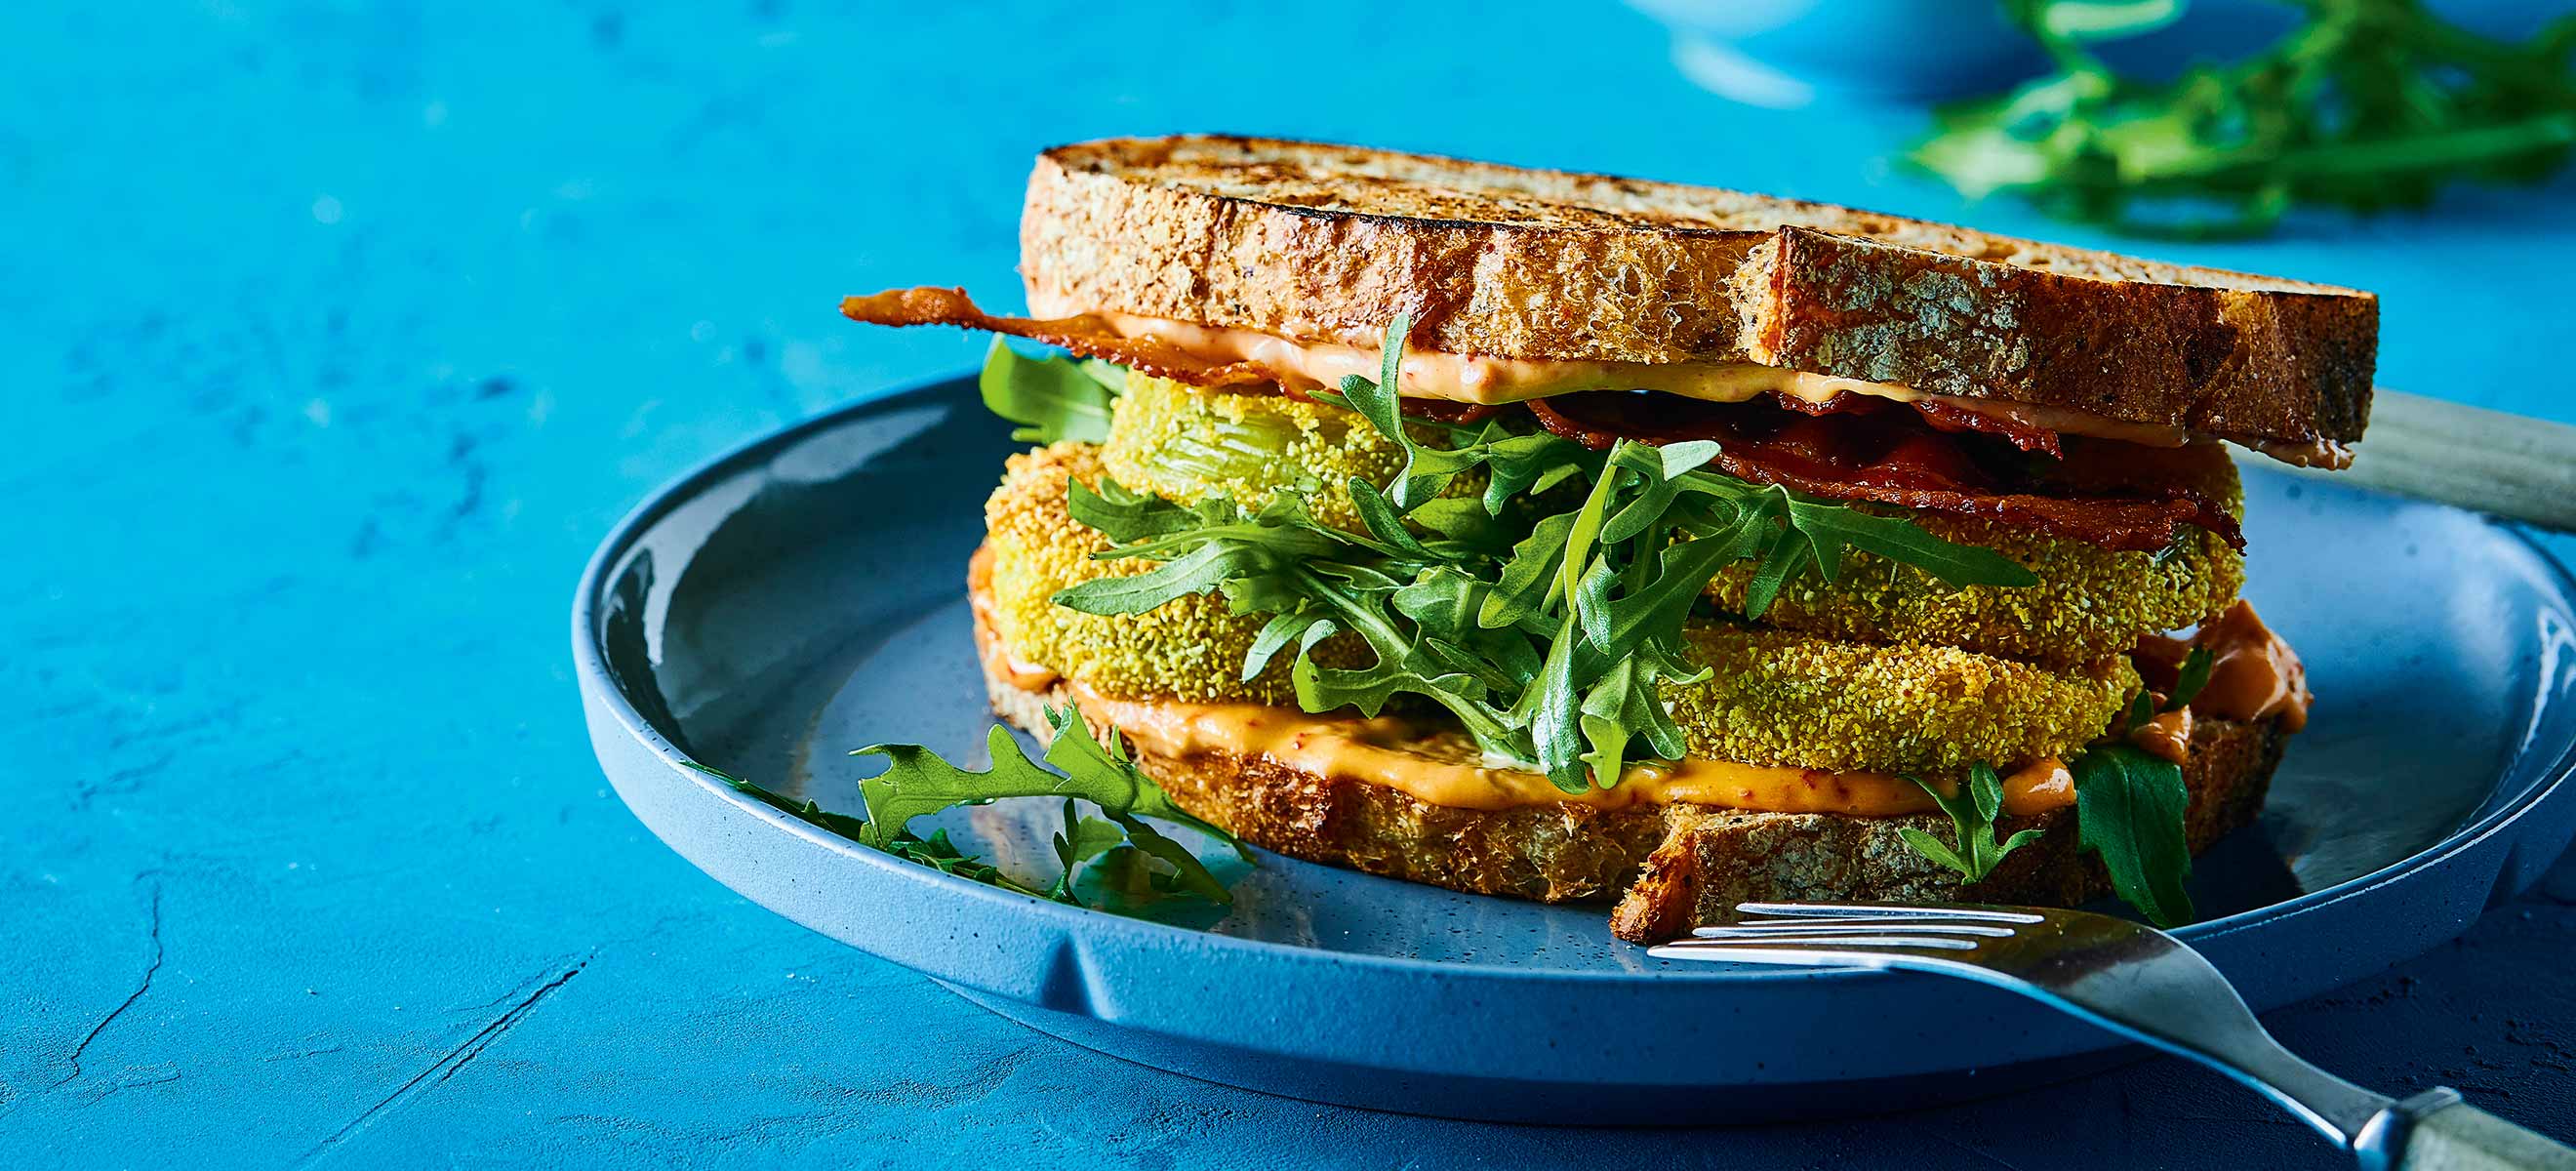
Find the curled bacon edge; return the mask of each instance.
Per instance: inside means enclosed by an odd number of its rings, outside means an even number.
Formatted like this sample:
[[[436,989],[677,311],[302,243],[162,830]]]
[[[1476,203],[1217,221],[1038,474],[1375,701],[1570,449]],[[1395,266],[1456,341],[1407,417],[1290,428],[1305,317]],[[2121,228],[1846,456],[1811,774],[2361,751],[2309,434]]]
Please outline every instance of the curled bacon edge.
[[[2238,521],[2218,502],[2188,488],[2169,484],[2146,488],[2133,495],[2020,492],[1972,488],[1897,463],[1834,468],[1835,475],[1816,475],[1814,461],[1785,457],[1760,442],[1742,442],[1725,429],[1655,429],[1586,420],[1577,395],[1567,401],[1535,400],[1527,404],[1538,423],[1553,434],[1600,450],[1623,436],[1657,444],[1710,437],[1720,442],[1713,464],[1729,475],[1752,482],[1776,485],[1822,499],[1871,501],[1911,509],[1976,518],[2114,550],[2152,552],[2170,547],[2185,524],[2209,529],[2238,550],[2244,546]]]
[[[2244,541],[2235,519],[2215,502],[2183,489],[2155,499],[2003,493],[1852,483],[1806,474],[1726,447],[1714,461],[1728,474],[1757,483],[1774,484],[1823,499],[1858,500],[1983,519],[2116,550],[2151,551],[2170,547],[2180,524],[2199,524],[2241,549]],[[1227,388],[1285,382],[1281,373],[1256,362],[1215,362],[1156,336],[1125,336],[1104,318],[1088,315],[1047,319],[999,316],[982,312],[962,288],[911,287],[843,299],[841,313],[856,322],[892,326],[944,325],[1021,337],[1193,386]],[[1917,403],[1927,423],[1943,431],[1972,430],[1998,434],[2024,449],[2060,454],[2057,434],[1938,403]],[[1556,435],[1604,448],[1614,436],[1587,428],[1539,399],[1528,404],[1539,423]],[[1850,405],[1831,402],[1819,405],[1780,395],[1782,405],[1811,414],[1831,414]],[[1674,438],[1639,437],[1650,443]]]
[[[944,325],[1001,333],[1041,342],[1086,357],[1108,361],[1155,376],[1202,387],[1242,386],[1276,381],[1279,374],[1255,362],[1213,362],[1174,344],[1152,336],[1127,338],[1102,318],[1089,315],[1051,319],[994,316],[981,311],[962,289],[915,287],[843,299],[841,313],[857,322],[891,326]]]

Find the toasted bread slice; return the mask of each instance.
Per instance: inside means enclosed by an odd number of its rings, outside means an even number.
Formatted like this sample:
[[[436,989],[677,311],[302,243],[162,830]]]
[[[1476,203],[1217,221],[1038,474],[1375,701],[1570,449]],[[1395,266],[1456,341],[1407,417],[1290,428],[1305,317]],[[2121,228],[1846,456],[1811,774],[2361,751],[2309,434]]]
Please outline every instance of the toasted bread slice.
[[[2377,329],[2377,299],[2364,292],[2072,249],[1862,211],[1714,189],[1270,139],[1194,135],[1081,143],[1042,153],[1029,184],[1022,225],[1022,274],[1041,313],[1109,312],[1318,341],[1366,341],[1399,313],[1411,314],[1416,349],[1520,359],[1646,362],[1746,362],[2221,435],[2294,443],[2359,440],[2369,411]]]
[[[2015,850],[1982,882],[1967,885],[1905,844],[1896,829],[1909,825],[1948,842],[1953,832],[1945,816],[1868,818],[1815,814],[1757,813],[1677,805],[1666,809],[1666,837],[1647,859],[1612,915],[1613,934],[1632,941],[1653,942],[1679,937],[1691,927],[1728,919],[1737,904],[1748,901],[1988,902],[2071,907],[2109,892],[2108,878],[2098,860],[2079,854],[2074,808],[1998,823],[1998,838],[2029,828],[2043,829],[2042,837]],[[2286,740],[2275,718],[2257,722],[2197,720],[2182,774],[2191,799],[2185,818],[2187,843],[2194,854],[2256,818]]]
[[[1611,918],[1615,935],[1653,943],[1721,918],[1746,899],[1921,901],[1961,900],[2072,906],[2109,890],[2100,864],[2078,853],[2073,809],[2004,820],[1999,835],[2037,827],[2044,835],[2014,852],[1983,882],[1965,884],[1903,843],[1898,828],[1913,827],[1947,840],[1952,831],[1944,816],[1859,817],[1833,814],[1749,812],[1696,805],[1597,807],[1575,804],[1484,810],[1435,806],[1384,785],[1290,768],[1266,756],[1213,752],[1174,758],[1133,743],[1139,766],[1185,809],[1255,844],[1294,857],[1465,891],[1557,902],[1623,896]],[[2275,722],[2197,722],[2184,775],[2191,794],[2187,833],[2194,853],[2254,818],[2284,741]],[[1057,680],[1014,667],[984,622],[983,582],[973,582],[976,640],[993,708],[1003,719],[1045,740],[1052,732],[1043,709],[1072,705],[1072,693]]]

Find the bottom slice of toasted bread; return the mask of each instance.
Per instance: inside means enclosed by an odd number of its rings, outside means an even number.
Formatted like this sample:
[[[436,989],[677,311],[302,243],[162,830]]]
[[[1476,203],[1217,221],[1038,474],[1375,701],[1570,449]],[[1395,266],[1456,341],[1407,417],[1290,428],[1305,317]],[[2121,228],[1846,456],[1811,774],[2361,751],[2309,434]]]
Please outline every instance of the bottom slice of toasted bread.
[[[1621,896],[1611,920],[1614,935],[1635,942],[1659,942],[1726,918],[1742,901],[1957,901],[2073,905],[2107,893],[2109,882],[2098,860],[2080,854],[2073,807],[2001,821],[1998,837],[2035,827],[2043,835],[2011,853],[1985,880],[1969,884],[1906,845],[1898,831],[1911,826],[1948,842],[1953,832],[1946,815],[1877,816],[1749,811],[1688,804],[1599,807],[1577,804],[1471,809],[1432,805],[1388,786],[1288,767],[1264,755],[1214,751],[1173,758],[1132,743],[1139,767],[1185,809],[1257,845],[1286,855],[1459,890],[1556,902]],[[2190,795],[2186,835],[2194,854],[2256,816],[2283,745],[2276,721],[2199,720],[2182,773]],[[1045,740],[1051,733],[1044,709],[1074,705],[1063,682],[1012,664],[989,630],[981,554],[970,581],[977,644],[993,708],[1005,720]]]
[[[1954,833],[1945,816],[1862,817],[1828,814],[1784,814],[1677,805],[1665,807],[1667,838],[1649,855],[1612,915],[1613,934],[1632,941],[1657,942],[1681,936],[1692,927],[1729,919],[1736,904],[1749,901],[1983,902],[2071,907],[2109,892],[2109,880],[2098,859],[2080,853],[2074,807],[2003,820],[1995,829],[1999,839],[2028,828],[2042,829],[2042,836],[2013,851],[1982,881],[1966,884],[1907,845],[1897,831],[1908,825],[1948,842]],[[2188,845],[2195,856],[2227,833],[2250,823],[2260,808],[2284,743],[2276,721],[2197,720],[2182,776],[2191,797],[2185,820]]]

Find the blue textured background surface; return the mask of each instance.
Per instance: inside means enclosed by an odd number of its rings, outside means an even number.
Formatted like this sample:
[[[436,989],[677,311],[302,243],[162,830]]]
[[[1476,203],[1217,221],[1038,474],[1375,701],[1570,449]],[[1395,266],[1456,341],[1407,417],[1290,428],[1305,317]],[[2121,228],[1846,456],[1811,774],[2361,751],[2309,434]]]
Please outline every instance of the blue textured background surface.
[[[1031,151],[1051,140],[1191,128],[1284,132],[1739,186],[2104,244],[2001,204],[1973,208],[1875,161],[1916,127],[1913,114],[1746,111],[1692,90],[1667,68],[1661,31],[1622,9],[1507,6],[1411,28],[1382,5],[1208,11],[1209,32],[1179,29],[1180,3],[1110,19],[1096,6],[846,16],[749,1],[655,11],[606,2],[559,6],[217,4],[0,12],[0,378],[14,457],[0,467],[0,709],[14,752],[0,796],[0,1149],[11,1166],[864,1164],[913,1160],[1214,1166],[1668,1161],[1782,1167],[1905,1159],[1918,1166],[2098,1164],[2336,1166],[2333,1156],[2263,1103],[2169,1060],[2014,1099],[1872,1122],[1711,1133],[1513,1129],[1322,1108],[1199,1084],[1068,1048],[747,905],[654,843],[608,794],[583,744],[562,638],[569,585],[599,534],[650,487],[720,448],[849,398],[970,364],[980,344],[951,333],[862,331],[832,314],[839,294],[915,282],[962,283],[1010,300],[1018,191]],[[2570,420],[2567,181],[2538,192],[2458,194],[2437,217],[2313,222],[2270,242],[2149,251],[2382,291],[2385,384]],[[2498,1113],[2576,1133],[2576,863],[2451,947],[2271,1020],[2291,1046],[2381,1089],[2450,1082]]]

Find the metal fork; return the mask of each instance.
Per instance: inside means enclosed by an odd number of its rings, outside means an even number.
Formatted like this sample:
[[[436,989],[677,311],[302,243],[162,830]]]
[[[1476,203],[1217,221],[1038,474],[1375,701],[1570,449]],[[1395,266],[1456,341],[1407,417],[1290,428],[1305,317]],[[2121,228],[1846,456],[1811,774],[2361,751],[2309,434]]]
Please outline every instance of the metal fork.
[[[2016,992],[2140,1041],[2204,1063],[2265,1094],[2358,1157],[2363,1168],[2390,1171],[2508,1168],[2576,1171],[2576,1150],[2465,1105],[2457,1091],[2442,1087],[2399,1101],[2338,1079],[2288,1052],[2263,1028],[2222,974],[2188,946],[2161,931],[2122,919],[2078,911],[1980,905],[1918,906],[1747,902],[1736,908],[1748,921],[1696,929],[1692,937],[1650,948],[1657,958],[1922,971],[1970,979]]]

